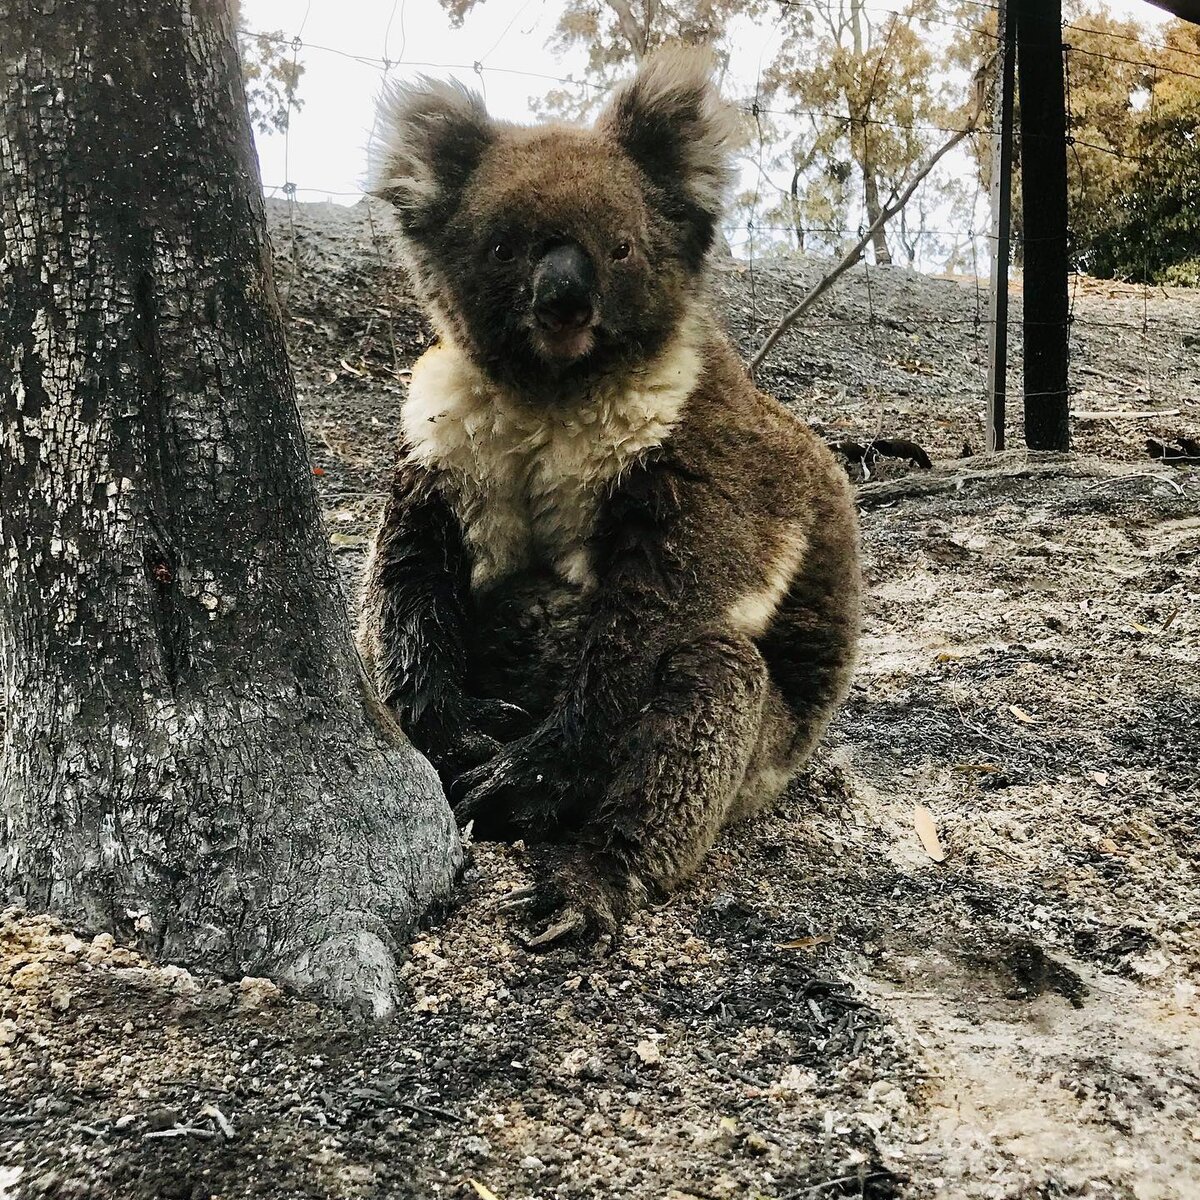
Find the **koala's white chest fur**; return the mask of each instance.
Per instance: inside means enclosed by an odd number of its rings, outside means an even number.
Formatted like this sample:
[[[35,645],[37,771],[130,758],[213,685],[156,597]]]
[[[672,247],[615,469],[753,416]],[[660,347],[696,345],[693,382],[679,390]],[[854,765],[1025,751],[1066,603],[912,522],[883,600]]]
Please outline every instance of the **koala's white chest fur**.
[[[414,367],[408,395],[402,409],[402,426],[412,457],[445,473],[473,560],[472,586],[479,590],[539,561],[551,566],[567,582],[586,589],[593,582],[587,544],[604,490],[645,452],[661,444],[678,422],[701,371],[699,330],[690,321],[661,355],[616,383],[606,383],[554,407],[535,406],[488,380],[457,345],[447,342],[427,352]]]

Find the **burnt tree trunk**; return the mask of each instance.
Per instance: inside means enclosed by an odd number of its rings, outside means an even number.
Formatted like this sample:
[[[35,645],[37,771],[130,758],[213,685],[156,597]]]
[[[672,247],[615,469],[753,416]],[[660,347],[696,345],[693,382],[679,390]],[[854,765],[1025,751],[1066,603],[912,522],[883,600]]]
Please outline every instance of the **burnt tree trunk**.
[[[394,998],[393,940],[453,883],[461,846],[437,779],[372,698],[349,634],[346,607],[320,521],[270,273],[270,251],[228,0],[0,0],[0,635],[7,725],[0,769],[0,874],[7,894],[80,925],[129,936],[160,957],[229,973],[262,972],[385,1012]]]

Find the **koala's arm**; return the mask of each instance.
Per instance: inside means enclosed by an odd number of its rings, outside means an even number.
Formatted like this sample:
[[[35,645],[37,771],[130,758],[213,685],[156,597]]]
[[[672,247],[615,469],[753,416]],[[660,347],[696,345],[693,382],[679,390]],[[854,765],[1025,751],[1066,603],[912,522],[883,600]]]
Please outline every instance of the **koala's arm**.
[[[721,535],[717,528],[707,528],[702,512],[704,493],[713,489],[712,483],[668,455],[638,466],[622,482],[606,507],[596,532],[594,568],[598,584],[580,656],[558,712],[552,716],[571,743],[606,756],[608,739],[622,730],[639,711],[651,693],[662,655],[720,629],[736,563],[729,563],[729,572],[720,571]]]
[[[594,800],[607,786],[614,760],[614,745],[652,695],[657,670],[665,654],[720,629],[730,584],[722,569],[728,550],[705,529],[704,497],[713,485],[665,455],[651,459],[626,475],[604,508],[594,538],[596,587],[578,659],[556,707],[532,733],[506,746],[496,759],[462,775],[452,794],[459,819],[499,820],[515,817],[517,826],[544,831],[570,808]]]
[[[524,715],[514,707],[469,696],[463,691],[465,599],[468,589],[469,565],[459,523],[433,474],[401,455],[376,538],[363,587],[359,643],[368,669],[382,700],[394,711],[403,729],[446,779],[496,754],[502,739],[511,735],[508,725]]]

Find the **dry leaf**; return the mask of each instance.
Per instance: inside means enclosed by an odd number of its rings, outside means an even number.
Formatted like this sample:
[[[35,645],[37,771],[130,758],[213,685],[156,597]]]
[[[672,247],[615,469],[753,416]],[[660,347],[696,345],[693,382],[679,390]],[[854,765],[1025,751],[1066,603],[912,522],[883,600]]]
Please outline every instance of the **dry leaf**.
[[[952,769],[962,773],[980,773],[991,774],[998,773],[1001,768],[995,764],[981,763],[960,762],[954,764]]]
[[[1097,784],[1101,786],[1107,786],[1109,782],[1109,777],[1107,773],[1102,771],[1096,771],[1092,773],[1092,777]]]
[[[1152,634],[1154,631],[1148,627],[1140,623],[1131,621],[1128,626],[1135,631],[1147,635]]]
[[[822,935],[795,939],[776,944],[777,948],[784,949],[796,949],[811,950],[820,945],[827,944],[832,941],[832,936]]]
[[[939,863],[944,861],[946,856],[940,841],[932,813],[925,805],[916,805],[914,811],[914,824],[924,849],[932,860]]]
[[[1027,724],[1036,724],[1037,720],[1016,704],[1010,704],[1009,709],[1010,713],[1020,721]]]
[[[499,1200],[499,1198],[490,1188],[471,1177],[468,1181],[475,1191],[480,1200]]]
[[[1120,854],[1120,849],[1116,843],[1110,838],[1105,837],[1099,840],[1097,848],[1102,852],[1108,854]]]

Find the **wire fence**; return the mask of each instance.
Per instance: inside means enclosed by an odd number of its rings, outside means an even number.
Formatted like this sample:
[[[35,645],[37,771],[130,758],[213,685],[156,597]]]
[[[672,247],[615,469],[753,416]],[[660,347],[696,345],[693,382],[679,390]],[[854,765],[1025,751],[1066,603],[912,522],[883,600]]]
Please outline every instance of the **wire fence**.
[[[731,261],[718,273],[718,300],[748,357],[804,291],[819,284],[834,260],[865,238],[873,216],[896,200],[910,177],[944,140],[968,136],[956,158],[921,183],[912,200],[865,246],[851,270],[790,330],[762,366],[764,384],[794,401],[825,433],[869,445],[878,438],[901,436],[930,444],[940,454],[973,452],[984,445],[989,320],[987,297],[995,239],[990,228],[986,174],[992,107],[944,106],[947,116],[904,121],[843,108],[790,105],[764,85],[761,68],[752,93],[738,100],[749,134],[742,153],[742,191],[723,230]],[[1163,444],[1176,434],[1192,435],[1200,419],[1200,386],[1193,331],[1200,322],[1200,292],[1153,282],[1150,266],[1163,233],[1148,225],[1142,232],[1144,269],[1136,283],[1074,274],[1070,281],[1071,386],[1076,446],[1125,455],[1145,453],[1151,436]],[[1149,82],[1129,94],[1129,111],[1153,123],[1160,81],[1200,81],[1200,49],[1096,22],[1074,21],[1062,26],[1071,179],[1071,251],[1078,260],[1087,215],[1102,207],[1112,181],[1086,163],[1086,155],[1116,161],[1132,173],[1149,167],[1147,142],[1117,142],[1091,120],[1079,80],[1095,74],[1095,64],[1137,72]],[[312,54],[353,62],[384,81],[419,73],[469,76],[486,97],[488,78],[527,79],[531,96],[555,87],[595,105],[606,90],[592,81],[494,61],[505,35],[480,59],[469,62],[429,61],[390,52],[389,34],[398,12],[393,4],[382,46],[374,51],[305,40],[303,23],[293,32],[240,31],[249,39],[265,40],[290,55],[293,68]],[[868,143],[874,132],[906,138],[920,151],[878,196],[869,195],[867,171],[847,160],[839,205],[824,216],[800,203],[799,186],[816,178],[836,154],[801,169],[807,134],[840,140],[849,160],[850,142]],[[290,274],[299,268],[294,212],[303,199],[361,200],[363,190],[291,179],[293,120],[287,120],[284,135],[284,178],[265,181],[265,194],[287,201]],[[965,0],[958,13],[973,12],[975,21],[931,13],[916,20],[922,28],[972,40],[977,81],[982,78],[997,47],[996,4]],[[1020,393],[1021,233],[1018,222],[1012,237],[1010,392]],[[379,269],[388,267],[374,208],[364,209]],[[912,21],[911,12],[882,5],[867,7],[877,21]],[[781,0],[781,9],[823,9],[822,0]],[[392,331],[393,366],[402,371],[407,355]],[[969,91],[971,63],[958,70],[959,90]],[[891,69],[885,54],[879,54],[875,74]]]

